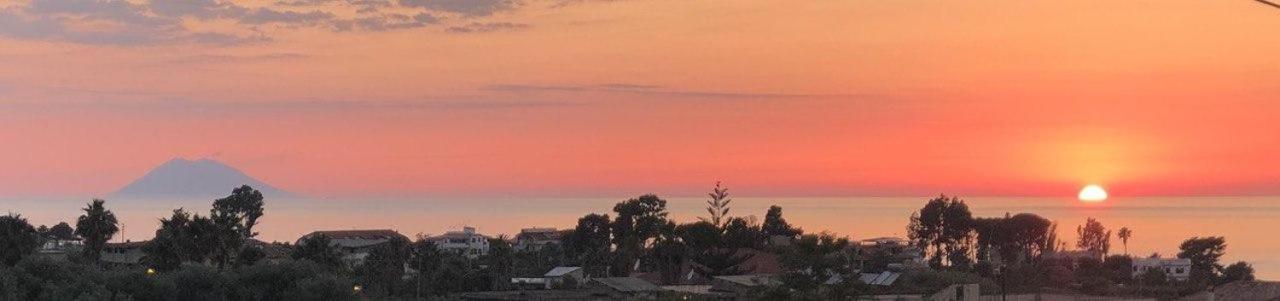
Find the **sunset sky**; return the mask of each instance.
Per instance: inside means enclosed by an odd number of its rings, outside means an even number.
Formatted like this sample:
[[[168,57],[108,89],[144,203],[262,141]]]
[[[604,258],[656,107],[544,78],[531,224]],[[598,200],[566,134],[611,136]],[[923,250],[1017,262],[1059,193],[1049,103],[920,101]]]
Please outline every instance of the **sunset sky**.
[[[1248,0],[1036,1],[957,1],[421,0],[140,1],[0,0],[0,196],[101,195],[119,188],[156,165],[176,157],[217,159],[284,189],[308,195],[617,196],[649,192],[693,196],[724,180],[741,196],[915,196],[941,193],[988,196],[1072,196],[1084,184],[1101,183],[1114,195],[1280,195],[1280,10]]]

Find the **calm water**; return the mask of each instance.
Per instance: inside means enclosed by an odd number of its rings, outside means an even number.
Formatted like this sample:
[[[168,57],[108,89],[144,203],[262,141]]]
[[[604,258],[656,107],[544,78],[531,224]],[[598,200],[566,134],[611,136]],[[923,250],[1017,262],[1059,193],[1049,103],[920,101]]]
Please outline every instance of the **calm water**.
[[[1225,236],[1228,243],[1226,261],[1245,260],[1253,264],[1262,279],[1280,279],[1280,218],[1280,197],[1188,197],[1114,198],[1102,204],[1082,204],[1073,198],[976,197],[966,199],[977,216],[1001,216],[1007,213],[1036,213],[1059,223],[1059,237],[1071,243],[1076,237],[1075,228],[1089,217],[1097,218],[1112,230],[1125,225],[1135,232],[1128,245],[1129,253],[1144,256],[1156,252],[1169,256],[1175,255],[1180,241],[1192,236]],[[267,210],[259,229],[264,240],[292,241],[304,233],[319,229],[391,228],[410,236],[417,234],[436,234],[470,224],[486,234],[513,234],[523,227],[544,226],[564,228],[574,226],[577,218],[588,213],[607,213],[620,198],[544,199],[517,198],[495,199],[352,199],[268,200]],[[782,205],[786,220],[809,231],[828,231],[857,238],[904,235],[910,214],[924,204],[928,197],[743,198],[734,199],[731,215],[762,217],[768,205]],[[138,240],[152,237],[160,217],[167,217],[171,209],[182,207],[205,214],[209,207],[209,200],[169,202],[115,200],[108,203],[124,225],[124,239]],[[0,210],[22,214],[34,224],[53,224],[59,221],[73,222],[86,200],[68,199],[0,199]],[[692,221],[703,214],[704,198],[668,198],[671,217],[681,222]],[[1113,252],[1124,253],[1124,246],[1116,239],[1113,243]]]

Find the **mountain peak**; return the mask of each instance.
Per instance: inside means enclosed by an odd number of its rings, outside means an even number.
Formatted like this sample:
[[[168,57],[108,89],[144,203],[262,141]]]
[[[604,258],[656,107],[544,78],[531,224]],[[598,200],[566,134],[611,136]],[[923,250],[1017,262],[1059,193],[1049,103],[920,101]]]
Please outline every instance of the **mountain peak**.
[[[203,198],[218,197],[228,195],[233,189],[242,185],[248,185],[260,191],[267,196],[283,197],[291,195],[275,187],[250,176],[233,167],[218,161],[206,158],[192,160],[178,157],[167,161],[154,168],[141,177],[111,194],[117,197],[180,197]]]

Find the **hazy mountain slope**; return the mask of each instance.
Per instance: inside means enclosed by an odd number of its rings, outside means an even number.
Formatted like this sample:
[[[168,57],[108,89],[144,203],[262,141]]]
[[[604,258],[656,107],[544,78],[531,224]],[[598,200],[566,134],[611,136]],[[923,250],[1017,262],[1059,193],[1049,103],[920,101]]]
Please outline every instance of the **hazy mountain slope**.
[[[114,197],[197,197],[202,198],[224,196],[229,194],[236,187],[243,185],[249,185],[262,192],[267,197],[285,197],[291,194],[252,177],[233,167],[210,159],[191,160],[176,158],[154,168],[141,177],[111,194]]]

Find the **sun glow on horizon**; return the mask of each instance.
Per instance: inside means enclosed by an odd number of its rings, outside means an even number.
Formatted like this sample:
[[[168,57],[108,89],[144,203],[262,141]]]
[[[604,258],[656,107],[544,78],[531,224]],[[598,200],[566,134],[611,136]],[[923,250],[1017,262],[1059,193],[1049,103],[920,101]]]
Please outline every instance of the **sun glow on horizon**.
[[[1084,187],[1078,194],[1078,199],[1084,202],[1101,202],[1105,201],[1108,197],[1108,193],[1100,186],[1091,184]]]

